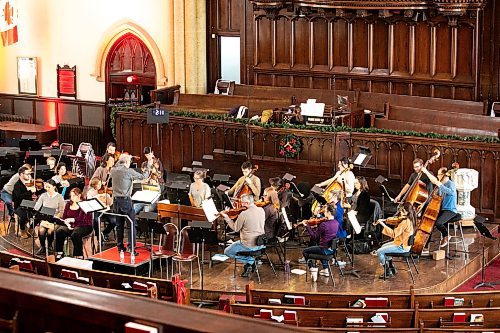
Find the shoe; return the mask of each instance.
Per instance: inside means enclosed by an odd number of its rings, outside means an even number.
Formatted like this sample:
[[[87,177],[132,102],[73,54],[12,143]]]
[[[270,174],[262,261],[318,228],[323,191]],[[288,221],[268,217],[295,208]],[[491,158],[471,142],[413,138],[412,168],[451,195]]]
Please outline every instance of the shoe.
[[[30,238],[30,236],[27,232],[26,230],[21,230],[20,240],[21,239],[26,239]]]
[[[36,255],[43,255],[47,252],[46,251],[45,247],[41,247],[36,253]]]
[[[441,248],[447,246],[448,244],[448,242],[450,238],[451,237],[447,236],[441,240],[440,245]]]
[[[101,232],[101,238],[103,242],[108,242],[110,241],[109,236],[108,234],[103,234],[105,233]]]
[[[319,275],[324,276],[330,277],[328,276],[330,276],[329,269],[327,268],[325,269],[323,269],[319,271]]]
[[[428,248],[424,248],[422,251],[421,256],[429,256],[430,254],[430,250]]]
[[[64,257],[64,253],[62,252],[58,252],[55,257],[56,261],[57,261],[63,258]]]
[[[252,266],[254,265],[249,264],[245,264],[244,267],[243,271],[241,275],[241,277],[248,277],[251,272],[252,272]]]
[[[299,258],[298,261],[299,264],[306,264],[307,262],[305,258],[303,257],[301,258]]]
[[[128,253],[132,253],[131,248],[127,248],[126,252]],[[134,251],[134,256],[136,256],[136,258],[139,254],[135,249]]]
[[[391,269],[387,266],[384,267],[385,271],[385,278],[388,278],[393,276]],[[384,279],[384,274],[381,274],[379,277],[379,279]]]
[[[50,252],[54,252],[52,245],[49,245],[48,250]]]
[[[397,271],[391,259],[390,261],[389,259],[388,264],[388,265],[393,275],[396,275],[397,273]]]

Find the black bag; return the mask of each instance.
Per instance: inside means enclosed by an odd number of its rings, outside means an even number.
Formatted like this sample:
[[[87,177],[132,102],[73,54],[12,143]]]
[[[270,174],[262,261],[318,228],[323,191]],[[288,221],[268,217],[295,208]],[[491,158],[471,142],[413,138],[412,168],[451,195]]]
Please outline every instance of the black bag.
[[[364,241],[355,241],[354,246],[354,254],[367,254],[371,252],[371,248],[368,242]],[[351,254],[352,252],[352,242],[348,244],[347,245],[348,250]]]

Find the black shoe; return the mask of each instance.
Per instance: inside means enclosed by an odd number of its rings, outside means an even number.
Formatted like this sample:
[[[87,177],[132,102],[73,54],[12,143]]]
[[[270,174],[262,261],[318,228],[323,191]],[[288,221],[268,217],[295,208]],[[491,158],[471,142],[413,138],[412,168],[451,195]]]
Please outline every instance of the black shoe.
[[[127,248],[126,252],[128,253],[132,253],[131,248]],[[134,256],[138,256],[139,254],[134,248]]]
[[[397,271],[391,259],[390,261],[389,259],[388,264],[390,269],[393,275],[396,275],[397,273]]]
[[[110,241],[109,236],[108,234],[105,234],[101,232],[101,238],[103,242],[108,242]]]
[[[248,277],[251,272],[252,272],[252,265],[250,264],[245,264],[243,270],[242,275],[241,273],[241,277]]]
[[[124,247],[117,247],[118,252],[120,253],[121,251],[126,252],[126,248]]]
[[[46,251],[45,247],[41,247],[36,253],[36,255],[43,255],[47,252]]]
[[[393,276],[391,269],[387,266],[384,267],[385,271],[385,278],[383,273],[379,276],[379,280],[380,279],[388,278]]]
[[[50,252],[54,252],[52,245],[51,244],[48,248],[49,253]]]

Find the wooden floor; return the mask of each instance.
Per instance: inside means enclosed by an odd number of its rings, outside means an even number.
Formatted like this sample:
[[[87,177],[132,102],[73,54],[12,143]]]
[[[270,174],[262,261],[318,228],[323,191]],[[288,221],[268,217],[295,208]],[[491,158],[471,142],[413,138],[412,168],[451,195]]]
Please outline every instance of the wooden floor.
[[[360,272],[360,278],[350,275],[340,277],[338,268],[334,268],[335,288],[329,278],[319,276],[317,283],[305,282],[305,275],[290,274],[287,278],[282,267],[276,268],[277,278],[273,273],[268,263],[264,261],[259,267],[262,283],[258,284],[256,275],[250,278],[239,277],[242,271],[242,265],[238,263],[236,277],[233,277],[234,260],[230,259],[225,262],[215,264],[210,268],[207,263],[204,267],[204,281],[205,297],[209,299],[215,299],[222,293],[233,293],[244,292],[245,286],[249,281],[254,280],[257,288],[294,291],[321,292],[385,292],[407,291],[411,284],[411,279],[406,269],[407,265],[403,262],[395,263],[398,270],[397,276],[384,281],[377,277],[383,272],[376,256],[368,254],[355,255],[355,268]],[[480,270],[481,266],[482,240],[472,227],[464,228],[466,248],[469,253],[468,259],[464,253],[459,253],[451,260],[435,261],[431,259],[421,258],[417,264],[420,274],[415,275],[416,279],[415,288],[416,292],[446,292],[455,289]],[[5,224],[1,223],[0,228],[1,237],[0,246],[7,248],[17,248],[31,253],[31,239],[25,240],[19,240],[12,232],[5,236]],[[298,264],[297,259],[302,256],[302,247],[295,246],[287,246],[287,259],[291,261],[292,269],[296,268],[305,269],[305,265]],[[487,239],[485,243],[487,260],[491,260],[499,254],[500,240],[494,241]],[[193,282],[191,294],[194,298],[199,298],[200,280],[196,263],[193,263]],[[182,277],[189,280],[189,262],[183,265]],[[497,226],[490,225],[493,234],[499,236]],[[154,276],[159,278],[159,268],[156,262]],[[273,262],[278,263],[276,255],[271,252],[270,257]],[[343,252],[340,250],[340,260],[347,261]],[[432,243],[431,250],[437,248],[437,243]],[[432,239],[439,239],[439,235],[435,233]],[[207,252],[205,258],[210,257]],[[451,245],[450,250],[455,247]],[[345,268],[349,269],[350,265]]]

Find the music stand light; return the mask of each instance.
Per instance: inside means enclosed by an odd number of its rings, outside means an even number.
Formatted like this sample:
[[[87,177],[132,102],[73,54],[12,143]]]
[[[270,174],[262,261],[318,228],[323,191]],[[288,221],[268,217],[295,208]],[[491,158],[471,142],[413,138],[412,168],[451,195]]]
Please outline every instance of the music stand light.
[[[484,224],[488,219],[482,216],[476,215],[473,221],[475,226],[479,231],[482,237],[482,259],[481,278],[481,282],[477,284],[474,288],[475,289],[482,287],[494,288],[494,285],[499,284],[498,282],[485,282],[485,270],[486,266],[485,247],[485,238],[489,238],[495,241],[497,238],[493,236],[489,230]]]

